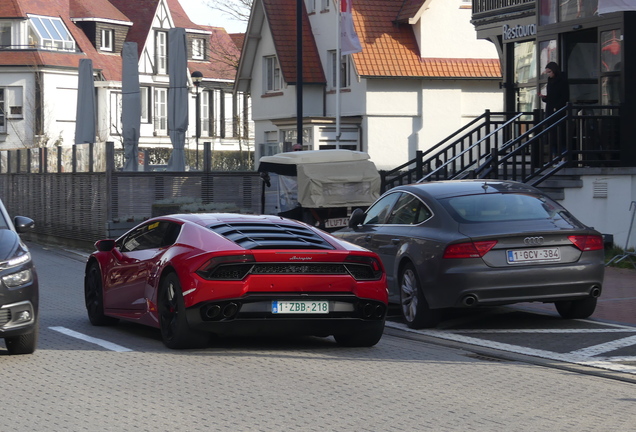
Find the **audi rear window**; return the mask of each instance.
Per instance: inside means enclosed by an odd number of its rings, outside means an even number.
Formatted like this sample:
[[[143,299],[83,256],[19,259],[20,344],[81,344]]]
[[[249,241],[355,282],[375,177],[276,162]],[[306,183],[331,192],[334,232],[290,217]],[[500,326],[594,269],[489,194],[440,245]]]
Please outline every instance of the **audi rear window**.
[[[506,221],[531,220],[561,219],[564,209],[551,200],[543,196],[511,193],[488,193],[484,194],[454,197],[441,200],[441,204],[446,208],[456,221],[463,223],[495,222]]]

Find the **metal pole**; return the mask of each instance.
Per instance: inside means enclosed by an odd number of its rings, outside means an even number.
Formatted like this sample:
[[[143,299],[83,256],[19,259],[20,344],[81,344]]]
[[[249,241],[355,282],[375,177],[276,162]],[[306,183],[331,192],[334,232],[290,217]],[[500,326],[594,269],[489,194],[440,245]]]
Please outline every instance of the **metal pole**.
[[[303,65],[302,58],[303,54],[302,31],[302,13],[304,4],[303,0],[297,0],[296,11],[296,16],[297,46],[297,78],[296,82],[297,100],[297,144],[303,145]]]
[[[340,145],[341,127],[341,105],[340,96],[341,62],[341,20],[340,5],[336,11],[337,21],[337,44],[336,59],[337,65],[335,65],[336,69],[336,139],[336,147],[338,150]]]
[[[199,84],[197,83],[195,84],[196,90],[196,95],[195,99],[196,103],[196,110],[195,108],[196,116],[196,130],[195,134],[196,150],[196,165],[197,171],[199,168],[199,140],[201,133],[201,120],[200,103],[200,99]]]

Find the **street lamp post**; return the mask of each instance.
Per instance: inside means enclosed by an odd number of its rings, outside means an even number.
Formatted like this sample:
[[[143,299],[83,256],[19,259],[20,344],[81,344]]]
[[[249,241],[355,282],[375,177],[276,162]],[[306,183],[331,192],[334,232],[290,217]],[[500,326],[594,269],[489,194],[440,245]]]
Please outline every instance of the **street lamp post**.
[[[195,71],[191,73],[191,78],[196,90],[195,107],[196,126],[195,130],[196,150],[196,161],[197,171],[199,168],[199,139],[201,135],[201,123],[200,100],[200,94],[199,89],[201,82],[203,78],[203,74],[199,71]]]

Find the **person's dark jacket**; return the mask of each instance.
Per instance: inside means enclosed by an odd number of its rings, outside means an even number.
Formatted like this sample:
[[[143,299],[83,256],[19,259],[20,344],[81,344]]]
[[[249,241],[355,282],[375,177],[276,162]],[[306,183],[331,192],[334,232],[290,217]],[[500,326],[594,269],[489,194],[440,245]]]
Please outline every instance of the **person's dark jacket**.
[[[557,111],[563,107],[568,103],[570,95],[569,94],[569,84],[566,76],[558,67],[550,68],[554,73],[554,77],[548,79],[547,88],[547,95],[542,98],[546,105],[546,115],[549,115]]]

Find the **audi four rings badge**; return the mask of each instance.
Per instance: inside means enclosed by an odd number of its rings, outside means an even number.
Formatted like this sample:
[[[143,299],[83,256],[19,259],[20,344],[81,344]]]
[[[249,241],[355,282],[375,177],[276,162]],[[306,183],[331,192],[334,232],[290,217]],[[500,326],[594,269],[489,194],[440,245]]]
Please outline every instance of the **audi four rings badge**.
[[[537,237],[527,237],[523,240],[525,245],[534,246],[543,245],[545,239],[541,236]]]

